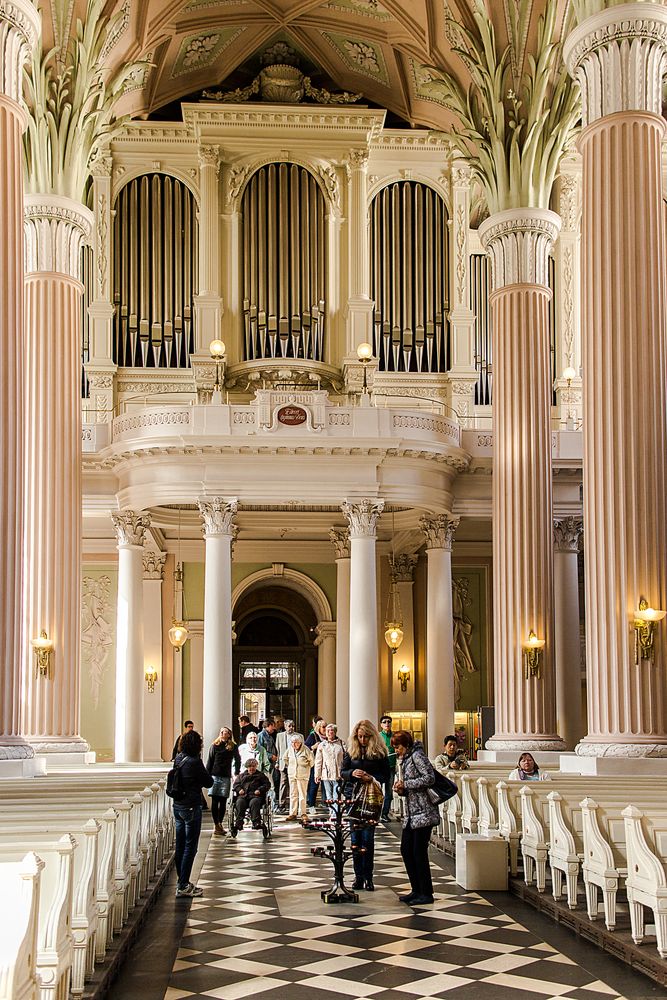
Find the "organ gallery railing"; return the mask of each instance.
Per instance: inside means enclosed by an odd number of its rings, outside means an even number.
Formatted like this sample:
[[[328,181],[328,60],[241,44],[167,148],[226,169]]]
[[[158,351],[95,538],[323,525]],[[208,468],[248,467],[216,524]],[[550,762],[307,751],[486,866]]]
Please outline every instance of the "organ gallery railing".
[[[136,367],[184,368],[189,366],[189,357],[194,348],[193,297],[197,287],[198,257],[198,229],[195,198],[185,184],[170,176],[154,173],[134,178],[120,192],[115,206],[114,231],[114,301],[115,305],[113,359],[119,366]]]
[[[374,327],[374,348],[381,371],[444,372],[449,369],[448,275],[448,218],[446,206],[438,194],[425,184],[402,180],[382,189],[373,200],[370,213],[371,297],[375,302]]]
[[[251,176],[242,198],[242,227],[244,360],[287,357],[324,361],[325,344],[326,232],[324,196],[314,176],[305,168],[297,164],[283,162],[264,165]]]

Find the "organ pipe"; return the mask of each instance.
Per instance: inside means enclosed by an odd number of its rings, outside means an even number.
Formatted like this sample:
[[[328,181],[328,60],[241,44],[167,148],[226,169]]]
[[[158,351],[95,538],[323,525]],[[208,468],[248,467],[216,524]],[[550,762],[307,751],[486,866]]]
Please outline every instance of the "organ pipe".
[[[449,363],[447,213],[443,200],[425,184],[402,180],[382,189],[373,200],[370,219],[371,295],[375,302],[374,327],[374,347],[381,371],[447,371]]]
[[[243,276],[243,301],[246,360],[287,357],[324,360],[326,261],[325,202],[317,181],[306,169],[298,165],[282,162],[264,165],[252,176],[244,191],[241,208],[244,265]]]
[[[194,345],[193,316],[193,296],[197,283],[197,257],[198,239],[196,213],[193,195],[183,183],[171,177],[155,173],[133,179],[120,193],[115,206],[113,259],[114,263],[114,362],[123,367],[187,367]]]

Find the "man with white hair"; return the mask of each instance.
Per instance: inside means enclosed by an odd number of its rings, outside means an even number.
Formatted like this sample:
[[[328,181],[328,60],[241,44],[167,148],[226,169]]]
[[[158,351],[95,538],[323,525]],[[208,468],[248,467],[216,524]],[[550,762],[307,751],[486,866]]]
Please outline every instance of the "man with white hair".
[[[238,746],[242,770],[246,768],[248,759],[254,759],[257,763],[258,768],[260,772],[269,776],[272,774],[273,766],[266,751],[263,747],[258,745],[258,735],[254,731],[247,734],[246,742]]]
[[[290,744],[291,735],[302,735],[295,733],[295,724],[293,719],[285,719],[284,724],[284,730],[276,734],[276,742],[278,761],[277,765],[280,771],[280,782],[278,794],[278,806],[277,813],[284,814],[288,813],[289,797],[289,778],[287,768],[285,761],[285,754]]]

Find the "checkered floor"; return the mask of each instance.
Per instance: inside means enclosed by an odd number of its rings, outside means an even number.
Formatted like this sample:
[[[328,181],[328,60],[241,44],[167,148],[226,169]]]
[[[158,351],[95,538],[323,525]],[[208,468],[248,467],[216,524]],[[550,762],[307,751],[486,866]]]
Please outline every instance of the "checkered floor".
[[[433,865],[436,904],[415,909],[392,902],[385,914],[338,916],[334,906],[321,915],[281,916],[276,891],[282,905],[287,889],[300,889],[311,911],[318,909],[319,890],[329,884],[330,863],[310,855],[310,848],[326,841],[324,835],[303,831],[298,825],[278,823],[272,840],[264,842],[259,834],[247,831],[234,840],[212,839],[199,880],[205,895],[194,901],[164,1000],[203,996],[231,1000],[265,994],[275,1000],[338,1000],[342,997],[399,1000],[455,996],[456,1000],[503,1000],[565,998],[576,1000],[624,999],[615,991],[475,893],[462,890],[445,871]],[[409,891],[393,827],[377,830],[375,878],[377,888]]]

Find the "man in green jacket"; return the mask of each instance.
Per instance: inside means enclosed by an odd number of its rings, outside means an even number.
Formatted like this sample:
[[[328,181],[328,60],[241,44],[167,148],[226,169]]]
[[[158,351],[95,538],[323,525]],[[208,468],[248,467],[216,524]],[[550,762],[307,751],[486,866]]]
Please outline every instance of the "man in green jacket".
[[[379,732],[387,748],[389,769],[389,776],[385,785],[385,793],[381,817],[382,821],[389,821],[389,812],[393,796],[393,787],[395,779],[396,767],[396,753],[391,744],[392,730],[392,718],[388,715],[383,715],[380,720]]]

